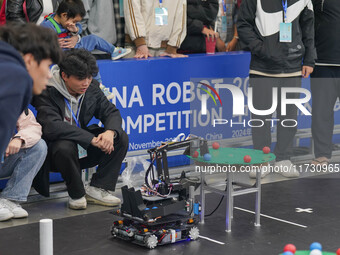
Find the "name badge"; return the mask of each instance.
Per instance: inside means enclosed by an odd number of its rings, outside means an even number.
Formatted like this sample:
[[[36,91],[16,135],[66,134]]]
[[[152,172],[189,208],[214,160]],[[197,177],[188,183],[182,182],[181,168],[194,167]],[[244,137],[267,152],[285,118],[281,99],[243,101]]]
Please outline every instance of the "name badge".
[[[223,33],[227,32],[227,18],[224,14],[222,17],[222,32],[225,32]]]
[[[78,155],[79,159],[81,159],[87,157],[87,152],[83,147],[78,144],[77,143],[78,151]]]
[[[280,42],[292,42],[292,23],[280,23],[280,34],[279,32],[280,38]]]
[[[124,5],[123,0],[119,0],[119,6],[120,16],[121,18],[124,17]]]
[[[158,25],[162,26],[164,25],[168,25],[168,12],[167,8],[163,7],[164,8],[155,8],[155,24]]]

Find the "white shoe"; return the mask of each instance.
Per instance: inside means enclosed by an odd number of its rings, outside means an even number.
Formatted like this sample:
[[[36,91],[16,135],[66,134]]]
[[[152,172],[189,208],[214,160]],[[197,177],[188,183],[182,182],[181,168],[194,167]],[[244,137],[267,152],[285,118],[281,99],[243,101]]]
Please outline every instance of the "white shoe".
[[[84,196],[78,199],[73,199],[70,197],[69,196],[68,205],[70,209],[79,210],[86,209],[87,207],[87,202]]]
[[[2,198],[0,199],[0,203],[3,207],[7,208],[13,215],[13,218],[24,218],[28,217],[28,212],[24,209],[23,209],[19,203],[14,202],[7,199]]]
[[[111,59],[114,60],[116,60],[122,58],[130,53],[132,50],[133,49],[129,48],[116,47],[114,51],[111,55]]]
[[[265,165],[267,166],[262,166],[261,169],[261,178],[263,178],[269,174],[270,172],[269,165]],[[260,168],[255,168],[257,169],[252,169],[249,173],[249,177],[253,179],[257,178],[256,177],[257,171],[259,171]]]
[[[0,202],[0,222],[9,220],[10,219],[14,217],[12,216],[14,216],[12,212],[1,203],[1,200]]]
[[[283,161],[279,161],[275,162],[275,172],[277,172],[281,174],[283,176],[289,178],[299,177],[300,173],[296,170],[296,166],[289,160],[281,160]]]
[[[85,186],[86,194],[86,198],[89,203],[92,203],[107,206],[116,206],[120,204],[121,202],[121,200],[115,196],[109,191],[107,191],[103,189],[91,186],[87,186],[86,188]]]

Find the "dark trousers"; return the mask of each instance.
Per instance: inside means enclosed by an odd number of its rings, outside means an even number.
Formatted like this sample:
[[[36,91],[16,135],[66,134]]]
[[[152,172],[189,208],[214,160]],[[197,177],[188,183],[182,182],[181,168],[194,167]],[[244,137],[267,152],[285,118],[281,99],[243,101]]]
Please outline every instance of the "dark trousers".
[[[87,157],[82,159],[78,159],[78,152],[77,145],[75,142],[68,140],[59,140],[55,142],[49,147],[50,149],[51,163],[52,171],[60,172],[66,184],[69,195],[72,199],[79,199],[85,195],[84,185],[81,178],[81,169],[92,167],[98,165],[97,172],[93,174],[90,185],[107,190],[114,191],[120,171],[122,162],[127,152],[128,146],[128,136],[124,131],[114,142],[114,151],[110,154],[106,154],[96,147],[90,145],[87,150]]]
[[[253,88],[253,105],[256,110],[267,110],[271,108],[272,104],[273,92],[272,93],[273,88],[278,88],[278,103],[276,111],[276,119],[281,120],[273,123],[277,126],[277,142],[273,153],[276,155],[276,161],[286,160],[290,158],[289,150],[291,146],[298,127],[285,127],[281,125],[281,121],[285,119],[290,119],[297,120],[297,107],[291,104],[287,105],[286,115],[281,115],[281,88],[288,87],[301,87],[301,77],[277,78],[267,77],[250,74],[249,86]],[[272,119],[272,115],[258,116],[260,115],[251,114],[251,119],[261,119],[265,124],[261,127],[252,127],[252,136],[254,149],[262,150],[266,146],[271,147],[271,131],[272,121],[266,121],[266,119]],[[300,94],[298,93],[289,93],[286,98],[299,98]],[[286,121],[285,125],[293,126],[295,122],[291,121]]]
[[[340,96],[340,67],[324,66],[316,66],[312,75],[311,83],[312,99],[312,134],[314,142],[315,158],[324,157],[331,158],[332,150],[332,141],[334,125],[334,106],[337,100]]]

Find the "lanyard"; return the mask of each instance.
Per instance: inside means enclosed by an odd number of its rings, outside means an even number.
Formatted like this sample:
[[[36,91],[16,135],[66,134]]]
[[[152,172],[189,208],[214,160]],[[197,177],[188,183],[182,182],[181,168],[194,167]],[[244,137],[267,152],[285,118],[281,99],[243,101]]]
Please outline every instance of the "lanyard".
[[[287,23],[287,9],[288,3],[287,5],[287,0],[285,0],[285,3],[284,0],[282,0],[282,2],[284,13],[284,23]]]
[[[224,13],[226,16],[226,5],[225,1],[227,0],[222,0],[222,4]]]
[[[78,116],[81,102],[81,99],[78,104],[78,109],[76,114],[76,116],[72,110],[70,105],[67,99],[65,97],[64,99],[66,104],[71,113],[74,120],[77,126],[80,127],[78,119],[80,117]]]

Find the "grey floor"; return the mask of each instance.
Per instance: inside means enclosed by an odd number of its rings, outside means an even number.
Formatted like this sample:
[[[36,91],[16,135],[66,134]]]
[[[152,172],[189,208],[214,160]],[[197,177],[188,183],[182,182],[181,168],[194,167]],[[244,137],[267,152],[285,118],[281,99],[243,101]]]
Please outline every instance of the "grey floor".
[[[61,183],[62,184],[56,184],[52,186],[52,190],[56,190],[49,199],[44,198],[32,191],[27,203],[23,204],[23,206],[29,213],[29,217],[25,219],[14,219],[4,222],[0,222],[0,229],[8,228],[28,224],[39,222],[39,220],[47,218],[52,219],[60,219],[74,216],[90,214],[98,212],[112,210],[112,208],[103,206],[91,205],[89,204],[86,210],[72,210],[67,207],[67,203],[68,199],[65,185]],[[223,181],[225,177],[225,174],[215,174],[207,175],[207,183],[219,188],[224,189],[225,185]],[[171,169],[171,173],[172,177],[178,176],[182,171],[186,171],[188,176],[199,176],[195,171],[193,166],[185,166],[187,167],[182,167]],[[291,180],[291,178],[286,178],[279,174],[275,173],[271,173],[262,179],[262,184]],[[233,180],[251,184],[255,182],[255,179],[250,179],[248,173],[236,173]],[[300,174],[300,178],[315,176],[322,178],[323,173],[312,173],[303,166],[303,170]],[[121,197],[120,187],[124,185],[121,179],[117,185],[116,196]],[[332,158],[332,163],[336,164],[340,161],[340,157]],[[143,184],[137,181],[136,185]],[[300,165],[304,164],[306,162],[300,162]],[[198,194],[199,188],[197,191],[197,196]],[[135,178],[140,180],[140,178]]]

